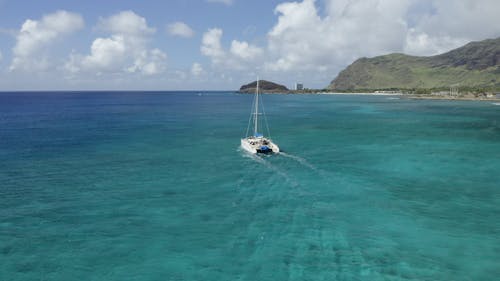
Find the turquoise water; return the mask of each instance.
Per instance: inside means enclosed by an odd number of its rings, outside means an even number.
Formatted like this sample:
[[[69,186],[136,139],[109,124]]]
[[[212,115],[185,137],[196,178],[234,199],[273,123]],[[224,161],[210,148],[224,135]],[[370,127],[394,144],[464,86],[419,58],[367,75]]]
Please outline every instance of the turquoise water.
[[[249,95],[213,92],[127,93],[0,93],[0,280],[496,280],[500,272],[500,107],[486,102],[431,101],[358,96],[321,95],[263,95],[272,136],[285,153],[273,156],[250,156],[239,149],[239,140],[245,132],[252,99]]]

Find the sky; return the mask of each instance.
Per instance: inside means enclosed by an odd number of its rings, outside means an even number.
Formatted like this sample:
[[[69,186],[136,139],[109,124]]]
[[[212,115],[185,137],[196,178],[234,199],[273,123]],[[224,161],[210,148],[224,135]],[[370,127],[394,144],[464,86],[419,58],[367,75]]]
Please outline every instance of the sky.
[[[258,77],[292,87],[296,82],[303,83],[306,88],[325,88],[341,70],[360,57],[372,57],[396,52],[422,56],[434,55],[454,49],[467,43],[500,36],[500,0],[312,0],[290,1],[264,0],[141,0],[72,1],[62,0],[0,0],[0,91],[47,90],[234,90]]]

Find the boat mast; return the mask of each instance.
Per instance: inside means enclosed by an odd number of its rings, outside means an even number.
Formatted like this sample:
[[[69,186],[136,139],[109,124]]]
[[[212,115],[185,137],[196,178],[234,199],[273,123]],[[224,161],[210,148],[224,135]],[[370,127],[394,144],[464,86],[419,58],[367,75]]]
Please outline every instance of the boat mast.
[[[254,121],[254,136],[257,136],[258,128],[258,112],[259,94],[259,78],[257,79],[256,94],[255,106]]]

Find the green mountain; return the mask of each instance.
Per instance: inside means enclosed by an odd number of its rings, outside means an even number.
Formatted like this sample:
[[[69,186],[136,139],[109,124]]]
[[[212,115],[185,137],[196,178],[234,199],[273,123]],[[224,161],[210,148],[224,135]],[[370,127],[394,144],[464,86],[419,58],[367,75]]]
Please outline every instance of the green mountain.
[[[403,89],[426,88],[446,88],[451,86],[464,87],[476,87],[500,89],[500,42],[500,38],[469,43],[464,46],[440,55],[426,57],[412,56],[401,54],[392,54],[370,58],[362,58],[357,60],[341,72],[330,84],[329,88],[335,90],[380,89],[389,89],[394,88]]]

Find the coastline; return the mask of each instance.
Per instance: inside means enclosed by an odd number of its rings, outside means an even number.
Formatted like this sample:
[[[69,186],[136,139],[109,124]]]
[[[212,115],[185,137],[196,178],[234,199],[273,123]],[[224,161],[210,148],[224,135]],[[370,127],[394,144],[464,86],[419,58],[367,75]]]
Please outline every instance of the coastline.
[[[316,94],[333,95],[355,95],[372,96],[404,96],[404,94],[398,93],[346,93],[328,92],[321,92]]]
[[[500,102],[500,98],[494,97],[489,98],[487,97],[457,96],[455,97],[450,96],[432,95],[420,95],[397,93],[350,93],[328,92],[310,92],[306,93],[296,92],[291,91],[289,92],[263,92],[266,94],[301,94],[324,95],[348,95],[371,96],[390,96],[404,98],[408,99],[423,100],[440,100],[463,101],[479,101]]]
[[[436,96],[428,96],[410,95],[406,95],[407,98],[411,99],[415,99],[436,100],[447,100],[468,101],[485,101],[500,102],[500,98],[477,97],[456,97]]]
[[[281,91],[266,91],[262,94],[269,94],[292,95],[344,95],[348,96],[352,95],[359,96],[387,96],[398,97],[403,99],[426,100],[438,100],[461,101],[475,101],[500,102],[500,98],[494,97],[489,98],[484,96],[480,97],[468,96],[457,96],[429,95],[417,95],[413,94],[393,93],[350,93],[328,92],[323,92],[319,91],[315,92],[314,91],[308,92],[303,92],[289,91],[285,92]],[[245,92],[237,91],[241,93],[247,93]]]

